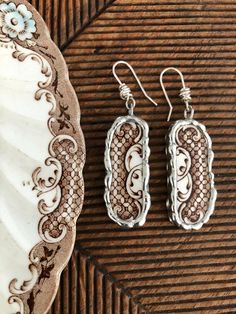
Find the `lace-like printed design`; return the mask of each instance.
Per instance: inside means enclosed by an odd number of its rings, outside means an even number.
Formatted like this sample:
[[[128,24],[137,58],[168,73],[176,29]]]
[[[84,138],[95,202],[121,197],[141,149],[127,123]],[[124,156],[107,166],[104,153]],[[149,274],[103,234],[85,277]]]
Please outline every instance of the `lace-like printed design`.
[[[83,159],[82,152],[75,147],[75,143],[67,138],[62,141],[56,141],[53,146],[53,150],[57,159],[62,165],[62,176],[59,184],[61,187],[62,192],[60,205],[57,210],[48,215],[46,221],[43,222],[42,228],[44,232],[48,234],[52,238],[58,238],[62,236],[66,229],[71,229],[75,224],[76,218],[80,211],[81,195],[75,191],[79,191],[82,183],[80,175],[80,165]]]
[[[142,155],[143,151],[141,143],[143,134],[139,124],[128,122],[119,126],[115,132],[112,141],[110,155],[113,172],[110,197],[112,208],[120,219],[125,220],[134,219],[138,217],[141,212],[142,208],[143,197],[142,184],[143,180],[142,165],[143,160]]]
[[[191,125],[189,126],[184,126],[177,130],[176,137],[176,141],[179,146],[177,149],[177,161],[179,158],[179,162],[177,162],[178,180],[179,187],[177,193],[178,201],[180,202],[179,209],[180,216],[185,223],[190,224],[195,224],[202,220],[208,210],[209,202],[211,195],[211,191],[208,162],[208,144],[207,139],[199,129]],[[183,190],[183,184],[185,187]]]

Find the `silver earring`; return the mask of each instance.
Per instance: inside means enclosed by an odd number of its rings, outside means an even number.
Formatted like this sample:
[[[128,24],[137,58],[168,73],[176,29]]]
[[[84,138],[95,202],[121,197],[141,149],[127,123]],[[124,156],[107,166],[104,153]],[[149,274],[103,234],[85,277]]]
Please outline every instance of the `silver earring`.
[[[104,197],[109,217],[114,221],[121,226],[128,227],[141,226],[145,223],[147,214],[150,207],[149,180],[149,157],[150,153],[149,144],[149,128],[147,123],[134,115],[134,110],[136,103],[129,87],[120,80],[116,73],[116,67],[121,64],[125,65],[130,69],[143,93],[154,105],[158,106],[147,94],[144,89],[133,68],[126,61],[118,61],[113,66],[113,74],[119,84],[120,96],[125,102],[128,112],[127,116],[118,117],[113,124],[107,135],[105,154],[105,166],[107,174],[105,180],[105,192]]]
[[[168,182],[169,196],[167,204],[170,220],[177,225],[187,230],[193,229],[198,230],[208,221],[214,210],[217,193],[214,187],[214,175],[212,172],[212,166],[214,155],[212,149],[212,141],[206,130],[205,126],[193,119],[194,111],[190,104],[191,100],[191,92],[189,88],[185,86],[183,75],[177,68],[167,68],[161,73],[160,82],[165,96],[170,108],[168,119],[169,122],[173,108],[164,86],[163,81],[163,75],[168,71],[172,70],[177,72],[180,76],[183,87],[180,92],[180,96],[186,106],[184,114],[185,119],[177,121],[170,129],[167,139],[167,150],[166,148],[168,163]]]

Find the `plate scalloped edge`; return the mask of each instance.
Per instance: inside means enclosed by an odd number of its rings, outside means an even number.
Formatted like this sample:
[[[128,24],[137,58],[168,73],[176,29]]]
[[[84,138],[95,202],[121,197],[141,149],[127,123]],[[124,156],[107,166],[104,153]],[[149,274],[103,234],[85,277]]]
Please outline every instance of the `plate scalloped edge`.
[[[17,278],[13,278],[9,284],[10,296],[7,303],[19,307],[15,314],[27,314],[31,313],[40,314],[47,313],[55,297],[59,284],[61,272],[65,268],[72,253],[76,234],[76,222],[82,209],[84,194],[84,185],[82,173],[85,161],[85,145],[80,123],[80,110],[76,94],[70,83],[66,64],[59,50],[51,39],[46,25],[37,11],[26,0],[0,1],[0,49],[8,48],[14,61],[27,65],[37,64],[40,68],[43,80],[38,82],[34,95],[35,101],[51,104],[48,113],[48,120],[44,121],[50,140],[47,149],[48,157],[44,160],[44,164],[35,168],[30,175],[31,179],[28,183],[23,182],[23,186],[29,184],[29,189],[34,195],[37,200],[36,209],[40,218],[37,230],[40,242],[33,246],[28,255],[29,265],[25,265],[31,274],[31,278],[26,278],[23,282]]]

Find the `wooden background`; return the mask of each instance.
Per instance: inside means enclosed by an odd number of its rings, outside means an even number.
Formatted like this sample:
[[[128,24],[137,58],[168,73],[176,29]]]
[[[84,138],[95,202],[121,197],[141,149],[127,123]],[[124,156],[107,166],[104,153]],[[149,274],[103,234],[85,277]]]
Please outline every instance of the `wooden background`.
[[[72,314],[205,313],[236,313],[236,106],[236,0],[118,0],[114,1],[100,0],[30,0],[46,20],[54,40],[61,48],[69,68],[71,80],[78,95],[82,112],[82,124],[87,146],[87,162],[85,170],[86,197],[83,211],[79,219],[76,245],[72,259],[62,278],[60,290],[50,314]],[[205,124],[213,140],[215,155],[214,169],[218,196],[215,214],[207,225],[197,232],[188,232],[178,229],[168,222],[165,204],[166,197],[165,144],[164,138],[170,123],[165,122],[169,110],[159,86],[160,71],[169,66],[176,66],[184,73],[187,85],[191,87],[196,118]],[[145,227],[134,230],[123,230],[108,219],[103,199],[104,179],[103,153],[106,133],[115,118],[126,113],[124,103],[120,100],[116,82],[111,73],[112,63],[119,59],[129,61],[141,79],[147,91],[160,104],[157,109],[143,97],[130,73],[122,68],[119,72],[123,80],[130,84],[137,100],[136,113],[150,124],[151,168],[151,185],[152,205]],[[183,117],[183,107],[177,97],[180,86],[179,79],[174,73],[166,77],[167,87],[175,106],[172,122]]]

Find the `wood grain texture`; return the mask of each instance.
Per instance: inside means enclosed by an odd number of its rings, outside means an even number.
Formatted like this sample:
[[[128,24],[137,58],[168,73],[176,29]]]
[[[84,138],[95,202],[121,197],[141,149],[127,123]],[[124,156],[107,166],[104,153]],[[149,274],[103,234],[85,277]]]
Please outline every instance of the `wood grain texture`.
[[[40,13],[46,22],[49,27],[52,37],[55,42],[62,50],[79,35],[81,31],[85,29],[94,19],[106,9],[113,0],[28,0]]]
[[[47,16],[57,1],[36,1],[34,5],[44,12],[54,38],[61,46],[70,71],[70,77],[79,98],[82,114],[82,124],[87,146],[87,164],[84,172],[86,189],[85,205],[78,224],[77,241],[72,260],[62,277],[61,288],[50,314],[58,314],[169,313],[205,313],[217,314],[236,313],[236,148],[236,80],[236,0],[179,0],[170,2],[165,0],[117,0],[111,3],[95,2],[102,8],[85,28],[81,28],[80,18],[85,8],[71,1],[67,1],[73,9],[60,15],[61,24],[57,32],[62,33],[60,41],[53,28],[59,17],[56,12],[54,22]],[[168,222],[165,204],[166,196],[165,135],[171,123],[165,122],[168,112],[168,107],[160,89],[159,80],[160,71],[169,66],[176,66],[184,73],[187,85],[191,87],[196,119],[204,123],[212,137],[215,156],[214,168],[218,198],[215,213],[208,224],[199,231],[189,232],[176,228]],[[156,109],[145,99],[130,73],[122,67],[119,72],[123,81],[130,85],[137,101],[136,113],[150,124],[151,170],[150,184],[152,203],[147,222],[143,228],[132,230],[121,229],[108,219],[103,199],[104,175],[103,155],[106,133],[116,117],[126,113],[124,103],[119,97],[118,87],[111,73],[112,63],[119,59],[127,60],[135,69],[148,93],[160,104]],[[178,99],[180,85],[179,78],[174,74],[170,74],[165,79],[170,96],[175,105],[172,122],[183,117],[183,107]]]

